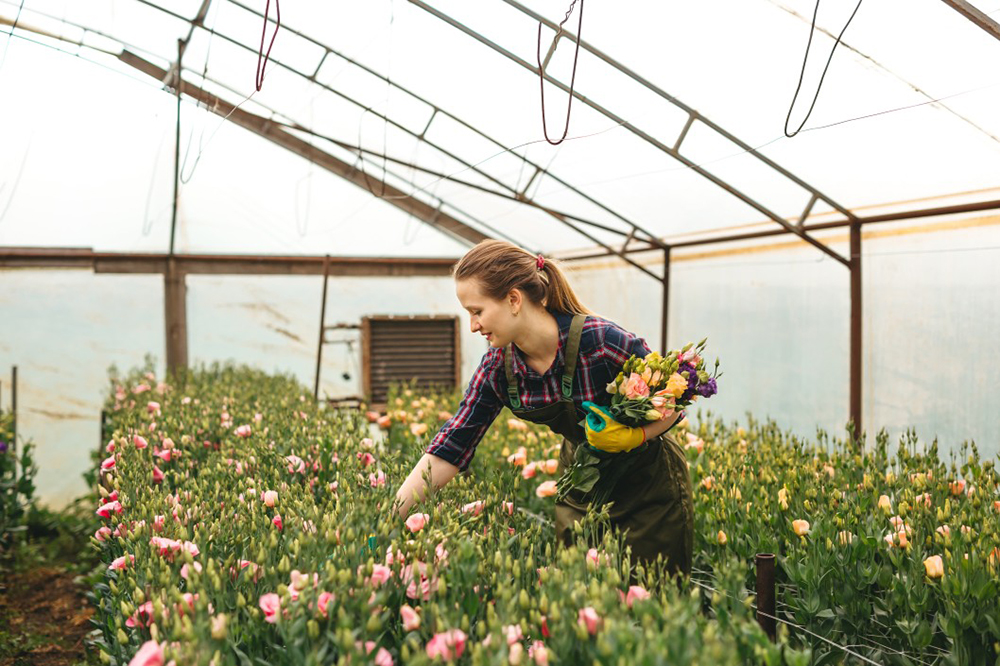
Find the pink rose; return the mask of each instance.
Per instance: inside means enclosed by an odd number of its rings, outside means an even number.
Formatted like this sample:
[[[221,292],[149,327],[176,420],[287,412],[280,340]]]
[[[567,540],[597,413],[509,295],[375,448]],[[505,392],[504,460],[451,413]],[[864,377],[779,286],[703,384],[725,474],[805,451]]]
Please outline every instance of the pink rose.
[[[420,616],[410,605],[405,604],[400,607],[400,613],[402,620],[402,626],[406,632],[414,631],[419,628],[421,624],[421,620]]]
[[[458,629],[453,629],[446,632],[438,633],[426,644],[426,651],[429,658],[434,659],[440,656],[447,661],[461,657],[464,651],[467,638],[466,634]]]
[[[633,372],[625,381],[621,389],[627,399],[633,399],[649,396],[649,387],[639,374]]]
[[[113,560],[111,564],[108,567],[109,570],[123,570],[127,568],[130,563],[134,564],[134,555],[123,555]]]
[[[595,635],[600,629],[603,623],[603,620],[594,608],[589,606],[579,610],[578,615],[578,623],[585,626],[590,635]]]
[[[278,499],[278,493],[272,490],[268,490],[263,493],[263,501],[266,506],[273,508]]]
[[[650,593],[642,587],[637,585],[634,585],[629,587],[625,602],[630,609],[636,601],[648,599],[650,598]]]
[[[426,524],[430,518],[429,514],[423,513],[415,513],[409,516],[405,522],[407,528],[414,533],[419,532]]]
[[[155,640],[149,640],[144,643],[129,663],[129,666],[163,666],[164,660],[163,648]]]
[[[261,596],[259,600],[259,607],[264,613],[266,622],[271,623],[277,623],[279,618],[279,614],[281,607],[281,599],[276,593],[268,593]]]
[[[136,449],[143,449],[147,448],[148,444],[147,440],[143,437],[139,435],[133,435],[133,442]]]

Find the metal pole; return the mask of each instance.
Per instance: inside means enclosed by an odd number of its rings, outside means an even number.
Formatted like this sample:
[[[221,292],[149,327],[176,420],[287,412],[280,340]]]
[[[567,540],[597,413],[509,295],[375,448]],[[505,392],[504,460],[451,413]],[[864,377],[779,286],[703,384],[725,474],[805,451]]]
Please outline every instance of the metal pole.
[[[17,398],[18,382],[17,365],[12,366],[12,408],[12,430],[11,453],[16,455],[17,443]]]
[[[175,141],[174,186],[169,251],[170,256],[174,255],[175,243],[175,234],[178,210],[180,157],[179,157],[181,125],[181,99],[182,77],[181,62],[185,46],[184,39],[178,39],[178,59],[176,65],[174,86],[176,91],[176,108]]]
[[[863,319],[861,235],[861,222],[853,222],[850,228],[850,288],[851,310],[850,333],[850,417],[853,427],[855,442],[860,442],[863,434],[862,409],[862,371]]]
[[[775,555],[768,553],[756,554],[755,560],[756,570],[756,580],[757,620],[761,627],[768,635],[772,642],[776,639],[775,600]]]
[[[667,334],[669,307],[669,297],[671,262],[671,247],[664,248],[664,272],[662,280],[663,295],[660,332],[661,336],[661,354],[666,355],[668,350],[667,343]]]
[[[318,396],[320,376],[322,353],[324,342],[325,316],[329,271],[330,255],[326,254],[324,262],[324,273],[322,295],[318,346],[314,390],[314,399],[318,401]]]

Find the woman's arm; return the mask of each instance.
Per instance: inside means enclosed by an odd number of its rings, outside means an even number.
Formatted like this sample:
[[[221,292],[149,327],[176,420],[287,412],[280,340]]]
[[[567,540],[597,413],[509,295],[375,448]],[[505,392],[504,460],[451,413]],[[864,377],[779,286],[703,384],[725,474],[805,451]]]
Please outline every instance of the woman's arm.
[[[646,440],[652,439],[665,432],[671,428],[682,416],[682,412],[676,411],[671,417],[662,420],[656,421],[643,425],[642,428]]]
[[[427,494],[428,486],[424,478],[429,473],[431,484],[435,490],[447,484],[459,471],[458,467],[434,455],[425,453],[412,470],[396,494],[395,506],[400,517],[406,517],[415,502],[423,500]]]

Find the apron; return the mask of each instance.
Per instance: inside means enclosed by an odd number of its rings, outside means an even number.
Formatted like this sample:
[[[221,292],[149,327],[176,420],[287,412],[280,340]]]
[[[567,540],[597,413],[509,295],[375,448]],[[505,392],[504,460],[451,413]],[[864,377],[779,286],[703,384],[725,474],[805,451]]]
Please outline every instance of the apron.
[[[662,556],[672,572],[690,576],[693,544],[693,493],[685,455],[672,436],[662,435],[626,455],[635,457],[625,481],[618,483],[610,495],[610,523],[624,532],[624,543],[631,547],[632,561],[647,564]],[[575,315],[572,321],[564,355],[565,366],[561,384],[561,395],[557,402],[535,409],[522,409],[512,363],[512,344],[506,347],[505,368],[511,409],[514,415],[526,421],[547,426],[554,432],[564,437],[559,458],[558,475],[574,461],[576,446],[586,444],[587,438],[571,396],[580,340],[585,315]],[[587,500],[577,492],[565,501],[555,503],[555,522],[557,542],[567,547],[573,543],[572,525],[587,513]]]

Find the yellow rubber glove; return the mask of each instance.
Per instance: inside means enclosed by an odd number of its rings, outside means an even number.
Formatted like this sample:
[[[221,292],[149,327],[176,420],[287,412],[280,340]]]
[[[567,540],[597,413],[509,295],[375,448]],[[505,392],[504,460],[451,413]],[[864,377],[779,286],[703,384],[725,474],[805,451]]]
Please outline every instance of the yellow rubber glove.
[[[610,453],[618,453],[630,451],[644,442],[645,434],[642,429],[626,426],[614,420],[610,413],[602,407],[586,400],[582,406],[589,411],[585,424],[585,429],[588,442],[592,447]]]

